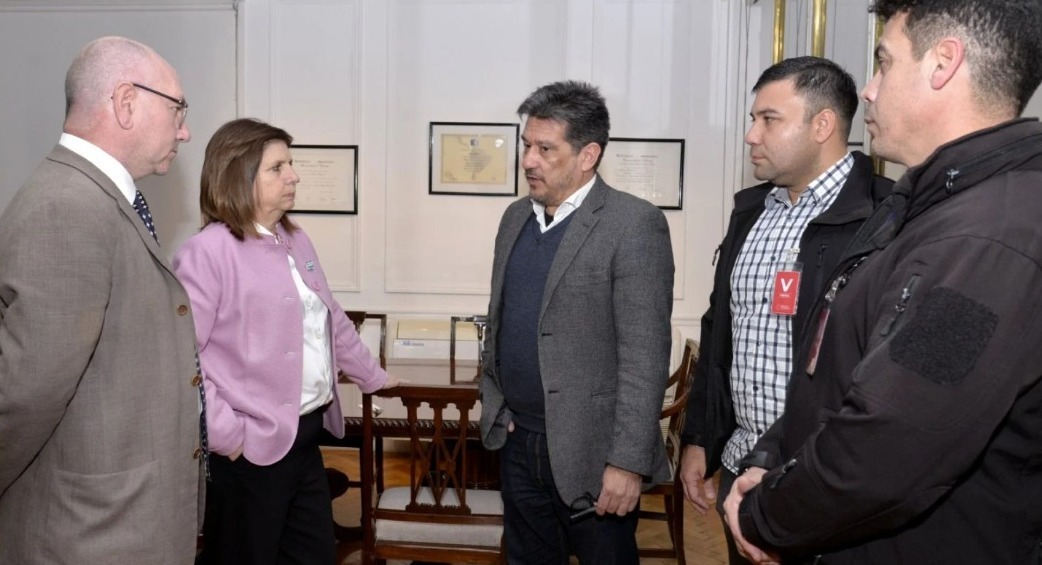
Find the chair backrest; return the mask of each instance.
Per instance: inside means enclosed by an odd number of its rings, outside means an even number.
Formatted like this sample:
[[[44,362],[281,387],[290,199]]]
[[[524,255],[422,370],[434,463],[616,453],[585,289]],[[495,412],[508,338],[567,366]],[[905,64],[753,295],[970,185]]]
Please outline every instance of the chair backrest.
[[[692,339],[686,339],[680,362],[675,371],[671,374],[666,387],[667,393],[672,389],[672,399],[664,401],[665,406],[660,415],[670,466],[671,476],[670,480],[652,487],[644,493],[663,496],[662,511],[643,507],[639,511],[640,520],[654,520],[667,522],[670,546],[639,546],[638,551],[639,557],[650,557],[675,559],[678,564],[682,565],[686,564],[684,536],[684,514],[685,498],[682,484],[678,477],[682,448],[680,436],[684,422],[691,382],[699,354],[699,343]]]
[[[667,388],[674,387],[673,400],[661,411],[660,418],[666,425],[666,434],[667,452],[675,467],[678,461],[682,447],[680,437],[683,428],[691,382],[694,376],[699,354],[699,344],[697,340],[687,338],[680,363],[667,382]]]
[[[365,321],[371,319],[379,321],[380,335],[379,333],[378,357],[381,368],[386,369],[386,346],[387,324],[387,315],[354,310],[345,310],[345,313],[354,325],[357,332],[361,334]]]
[[[361,471],[364,542],[364,555],[402,555],[419,547],[414,541],[402,538],[378,539],[377,528],[390,523],[420,523],[452,528],[462,528],[467,526],[502,527],[501,503],[498,514],[482,513],[479,495],[499,501],[499,491],[468,491],[469,474],[467,439],[480,440],[480,432],[477,425],[479,392],[476,386],[403,385],[390,389],[363,395],[363,433]],[[390,485],[382,495],[375,495],[372,487],[375,462],[373,445],[385,437],[408,438],[409,482],[406,496]],[[399,399],[407,410],[407,419],[390,420],[374,416],[371,409],[374,396]],[[447,545],[434,551],[445,551],[440,555],[456,558],[481,558],[495,562],[499,547],[469,548],[465,545]],[[389,504],[381,504],[379,496],[389,498]],[[468,494],[479,497],[479,502],[468,500]]]
[[[475,376],[471,381],[465,381],[461,380],[460,382],[470,382],[479,380],[481,373],[484,354],[484,333],[488,320],[487,315],[474,315],[470,316],[450,316],[450,325],[449,358],[450,384],[457,384],[456,371],[456,362],[457,324],[464,322],[472,323],[475,327],[477,334],[478,343],[477,368]]]

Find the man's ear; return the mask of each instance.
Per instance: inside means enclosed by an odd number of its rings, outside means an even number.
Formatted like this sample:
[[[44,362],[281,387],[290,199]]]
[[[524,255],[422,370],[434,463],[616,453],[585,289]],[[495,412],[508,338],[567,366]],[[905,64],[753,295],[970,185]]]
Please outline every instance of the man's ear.
[[[595,142],[590,142],[580,150],[579,155],[580,166],[584,172],[594,170],[602,151],[601,146]]]
[[[812,118],[811,122],[813,129],[815,141],[820,144],[825,142],[833,136],[838,128],[838,116],[834,110],[827,108],[822,110]]]
[[[116,86],[111,97],[116,122],[124,129],[130,129],[133,125],[134,114],[136,109],[135,103],[138,92],[135,87],[130,83],[124,82]]]
[[[944,37],[931,50],[929,55],[932,59],[934,67],[930,74],[930,84],[932,89],[939,90],[945,87],[965,61],[965,47],[961,39],[954,37]]]

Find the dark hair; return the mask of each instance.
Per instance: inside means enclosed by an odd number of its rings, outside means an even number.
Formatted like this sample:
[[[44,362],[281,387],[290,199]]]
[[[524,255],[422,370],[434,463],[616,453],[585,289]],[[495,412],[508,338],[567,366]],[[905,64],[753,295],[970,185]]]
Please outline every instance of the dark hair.
[[[784,60],[769,67],[761,75],[751,90],[755,93],[767,84],[793,78],[795,91],[806,103],[805,121],[809,121],[823,109],[833,109],[839,118],[839,129],[845,139],[849,136],[854,115],[858,105],[858,97],[856,84],[852,76],[835,62],[824,58],[809,56],[803,56]]]
[[[919,59],[944,36],[957,36],[964,42],[966,59],[970,69],[974,90],[983,104],[1014,108],[1021,113],[1042,80],[1042,3],[1037,0],[877,0],[870,9],[886,21],[901,13],[907,14],[904,32],[911,42],[914,56]]]
[[[569,80],[545,85],[537,89],[525,99],[517,109],[518,115],[550,120],[560,123],[564,127],[566,140],[577,152],[593,141],[600,146],[602,156],[609,139],[610,120],[604,97],[600,93],[597,87],[584,82]]]
[[[236,238],[242,242],[245,235],[260,237],[255,227],[256,205],[254,194],[254,183],[266,145],[274,141],[281,141],[290,146],[293,138],[284,130],[252,118],[242,118],[225,123],[213,134],[206,148],[201,177],[200,204],[204,226],[214,222],[224,223]],[[284,214],[279,222],[287,232],[295,232],[296,226]]]

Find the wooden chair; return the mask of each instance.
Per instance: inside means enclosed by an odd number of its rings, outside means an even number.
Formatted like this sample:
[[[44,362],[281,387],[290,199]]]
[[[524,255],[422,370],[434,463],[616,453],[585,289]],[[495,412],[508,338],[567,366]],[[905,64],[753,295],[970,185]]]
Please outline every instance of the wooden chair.
[[[476,386],[404,385],[363,396],[363,424],[362,477],[363,481],[362,500],[364,539],[362,562],[368,564],[389,559],[479,563],[505,563],[502,548],[502,503],[500,491],[468,489],[467,439],[480,439],[476,423],[478,391]],[[407,410],[408,417],[402,434],[409,439],[410,485],[387,488],[383,493],[375,493],[371,485],[376,465],[372,446],[380,437],[380,422],[371,412],[373,396],[400,399]],[[432,419],[421,419],[418,414],[425,403],[433,413]]]
[[[380,335],[378,347],[378,357],[381,368],[386,369],[386,350],[387,316],[383,314],[345,310],[345,314],[353,323],[357,332],[361,333],[362,327],[366,320],[375,320],[379,321]],[[343,495],[351,488],[362,488],[361,478],[353,480],[340,470],[326,467],[326,473],[332,501]],[[338,438],[323,430],[318,443],[323,446],[346,448],[360,448],[362,437],[347,435],[343,438]],[[336,539],[341,542],[356,543],[360,542],[362,533],[360,526],[350,527],[334,524]],[[382,491],[384,479],[382,470],[383,452],[382,441],[375,446],[375,456],[380,463],[380,471],[376,478],[378,486]],[[338,377],[338,382],[349,382],[346,376],[341,373]],[[352,418],[345,418],[346,423],[350,426]],[[360,422],[355,423],[360,427]]]
[[[487,315],[475,315],[471,316],[450,316],[449,364],[450,380],[450,384],[457,384],[456,371],[456,364],[457,324],[461,322],[466,322],[473,323],[477,331],[478,345],[477,368],[475,377],[469,381],[464,380],[460,380],[459,383],[470,382],[476,382],[480,379],[482,368],[484,341],[484,333],[488,320]]]
[[[347,317],[354,323],[356,331],[360,333],[366,320],[378,320],[380,329],[379,343],[378,348],[378,359],[382,368],[386,369],[386,345],[387,323],[387,315],[383,314],[371,313],[363,311],[354,311],[344,310]]]
[[[666,521],[669,530],[671,547],[639,548],[639,556],[644,557],[675,558],[679,565],[685,565],[683,516],[685,500],[682,483],[677,478],[679,473],[682,448],[680,437],[684,422],[690,386],[698,356],[699,345],[696,340],[687,338],[680,363],[667,382],[667,389],[674,387],[673,401],[661,411],[660,417],[667,425],[665,440],[671,469],[671,480],[660,484],[643,493],[644,496],[663,496],[664,512],[659,512],[642,509],[639,513],[640,520]]]

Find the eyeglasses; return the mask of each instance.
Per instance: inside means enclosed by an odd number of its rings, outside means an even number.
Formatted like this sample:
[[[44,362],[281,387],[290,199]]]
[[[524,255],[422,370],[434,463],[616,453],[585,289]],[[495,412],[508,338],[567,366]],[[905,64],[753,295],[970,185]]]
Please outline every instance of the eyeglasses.
[[[164,98],[172,102],[178,106],[175,116],[175,124],[179,129],[184,123],[186,118],[189,105],[184,98],[180,99],[175,98],[169,95],[141,84],[131,82],[132,86],[136,87]]]
[[[572,523],[580,521],[596,512],[596,498],[588,492],[585,493],[573,501],[570,506],[571,513],[569,518]]]

